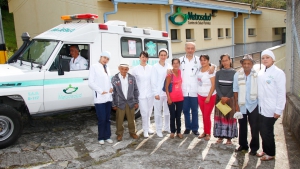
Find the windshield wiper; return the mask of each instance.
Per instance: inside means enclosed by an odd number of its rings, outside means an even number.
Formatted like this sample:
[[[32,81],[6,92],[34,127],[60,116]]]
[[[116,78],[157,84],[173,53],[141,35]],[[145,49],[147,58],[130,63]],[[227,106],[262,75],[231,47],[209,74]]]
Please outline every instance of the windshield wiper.
[[[20,57],[20,66],[24,65],[23,64],[23,63],[22,60],[23,62],[23,57]]]
[[[29,54],[29,58],[31,65],[31,71],[33,68],[33,59],[31,59],[31,54]]]

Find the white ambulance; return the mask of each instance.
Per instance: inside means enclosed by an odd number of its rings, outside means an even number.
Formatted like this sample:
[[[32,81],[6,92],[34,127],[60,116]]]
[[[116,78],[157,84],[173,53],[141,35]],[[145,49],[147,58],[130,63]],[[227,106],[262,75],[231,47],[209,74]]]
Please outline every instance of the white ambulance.
[[[131,68],[139,64],[139,54],[143,51],[147,51],[149,55],[149,64],[154,65],[158,60],[158,50],[161,48],[166,48],[171,51],[171,46],[170,39],[167,32],[141,28],[127,27],[126,22],[118,21],[109,21],[105,23],[92,23],[93,19],[99,16],[92,14],[81,14],[69,16],[61,16],[65,22],[33,38],[28,45],[25,45],[19,55],[14,58],[10,59],[10,63],[0,65],[0,148],[6,147],[14,143],[22,133],[22,126],[21,115],[38,116],[94,107],[92,91],[88,86],[89,66],[99,61],[101,51],[107,51],[111,52],[112,56],[108,65],[111,71],[112,76],[118,72],[118,65],[121,63],[129,63]],[[82,70],[70,71],[70,45],[77,45],[80,50],[80,55],[88,61],[88,69]],[[171,52],[168,61],[170,63],[172,56]],[[76,23],[72,22],[76,19]]]

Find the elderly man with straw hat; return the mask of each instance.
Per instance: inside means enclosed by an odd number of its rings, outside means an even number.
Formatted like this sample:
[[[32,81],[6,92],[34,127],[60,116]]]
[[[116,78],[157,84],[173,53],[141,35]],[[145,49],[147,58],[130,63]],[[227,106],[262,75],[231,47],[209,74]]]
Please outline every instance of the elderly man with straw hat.
[[[249,148],[247,138],[248,132],[247,134],[248,129],[247,127],[249,122],[251,129],[251,134],[252,138],[250,144],[250,150],[249,154],[255,156],[259,147],[259,121],[258,102],[258,98],[257,79],[258,73],[252,68],[255,63],[251,55],[245,55],[241,61],[242,67],[239,71],[237,71],[234,77],[233,89],[236,108],[236,112],[235,117],[240,113],[239,124],[239,147],[235,150],[236,152],[245,151],[247,152]]]
[[[133,139],[137,139],[138,137],[136,134],[135,115],[135,111],[138,107],[139,99],[138,101],[139,93],[135,77],[132,75],[128,73],[129,69],[129,65],[127,64],[120,64],[119,66],[119,70],[120,72],[115,75],[112,79],[113,91],[113,101],[112,106],[115,111],[116,109],[116,125],[117,131],[116,129],[117,140],[120,141],[122,140],[124,129],[123,123],[125,115],[126,115],[128,123],[128,127],[130,135]]]

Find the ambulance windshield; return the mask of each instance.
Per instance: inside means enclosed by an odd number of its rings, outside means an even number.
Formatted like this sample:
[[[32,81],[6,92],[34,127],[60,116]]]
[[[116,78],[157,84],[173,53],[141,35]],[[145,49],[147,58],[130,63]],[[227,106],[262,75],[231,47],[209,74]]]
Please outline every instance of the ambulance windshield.
[[[40,40],[34,39],[34,41],[33,39],[28,47],[19,58],[20,60],[35,63],[41,65],[45,65],[52,53],[56,47],[58,43],[58,41],[52,40]]]

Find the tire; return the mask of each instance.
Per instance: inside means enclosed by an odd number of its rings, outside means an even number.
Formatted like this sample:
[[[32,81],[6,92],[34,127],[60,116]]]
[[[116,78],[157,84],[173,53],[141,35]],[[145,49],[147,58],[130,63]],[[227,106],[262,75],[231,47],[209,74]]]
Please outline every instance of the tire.
[[[20,113],[10,106],[2,104],[0,104],[0,149],[6,148],[16,142],[17,140],[20,136],[22,132],[23,127]]]

